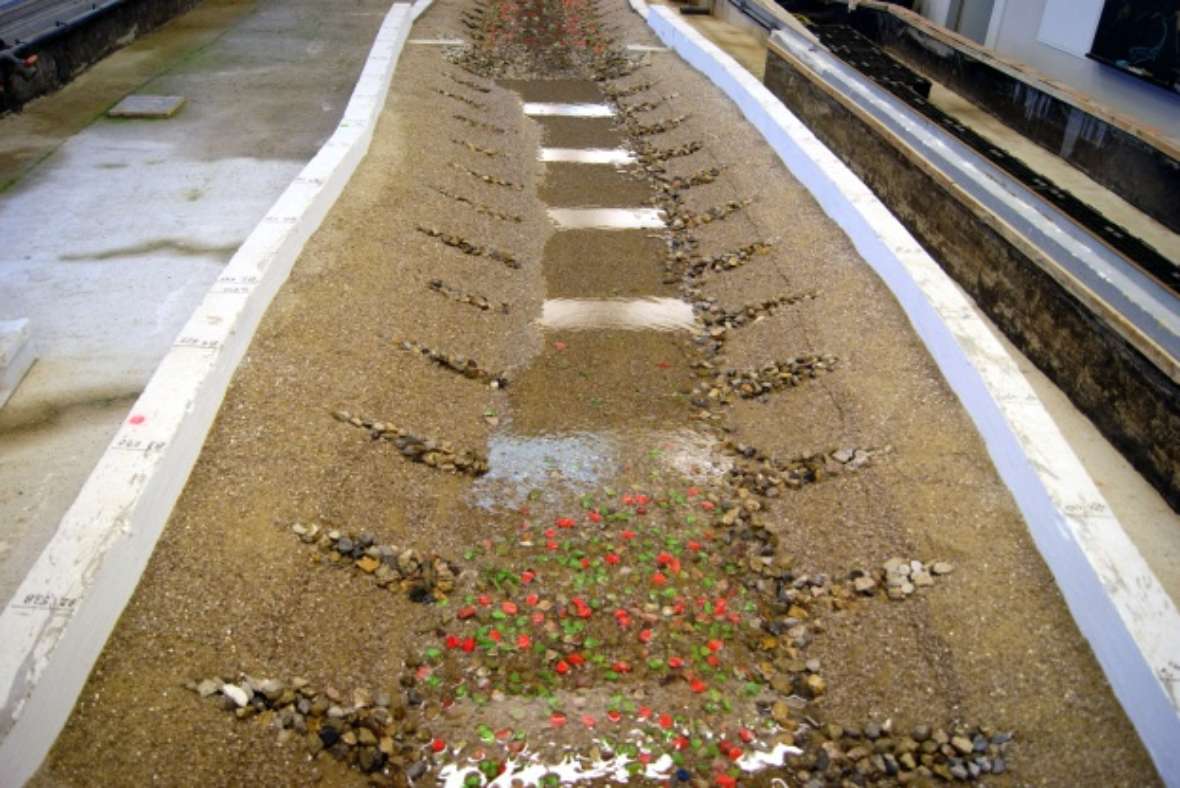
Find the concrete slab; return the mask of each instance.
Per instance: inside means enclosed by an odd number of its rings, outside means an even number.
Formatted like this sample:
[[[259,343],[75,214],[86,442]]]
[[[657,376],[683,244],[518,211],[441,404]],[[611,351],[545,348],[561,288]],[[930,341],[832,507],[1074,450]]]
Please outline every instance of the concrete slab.
[[[603,118],[612,117],[615,110],[609,105],[602,103],[564,103],[542,102],[524,102],[523,111],[526,116],[539,117]]]
[[[601,229],[605,230],[656,229],[665,227],[665,223],[662,211],[654,208],[550,208],[547,213],[559,229]]]
[[[543,302],[540,326],[552,330],[619,330],[692,331],[698,327],[692,305],[680,299],[660,297],[594,299],[584,298],[552,298]]]
[[[35,360],[35,354],[28,319],[0,320],[0,409],[4,406]]]
[[[185,105],[186,99],[182,96],[132,95],[125,98],[107,112],[108,117],[131,119],[166,119],[175,115]]]
[[[635,155],[625,148],[607,149],[582,149],[542,147],[539,151],[538,157],[541,162],[579,163],[586,164],[609,164],[619,166],[633,164],[636,160]]]

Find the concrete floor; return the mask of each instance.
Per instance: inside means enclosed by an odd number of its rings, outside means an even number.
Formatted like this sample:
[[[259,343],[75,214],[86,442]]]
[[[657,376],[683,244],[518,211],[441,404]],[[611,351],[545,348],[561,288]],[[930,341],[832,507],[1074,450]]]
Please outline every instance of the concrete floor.
[[[50,536],[170,343],[233,252],[337,124],[390,0],[347,0],[328,13],[314,0],[209,1],[109,57],[58,93],[30,104],[22,114],[0,119],[0,320],[29,317],[39,358],[0,414],[0,599],[7,601]],[[175,118],[159,121],[108,120],[102,113],[128,93],[185,95],[188,103]]]

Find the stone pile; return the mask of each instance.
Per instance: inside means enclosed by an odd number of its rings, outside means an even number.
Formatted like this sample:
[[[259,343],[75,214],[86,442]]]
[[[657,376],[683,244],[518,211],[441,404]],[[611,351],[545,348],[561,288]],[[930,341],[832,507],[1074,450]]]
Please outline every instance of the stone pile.
[[[492,217],[501,220],[516,223],[522,223],[522,217],[515,215],[507,214],[475,201],[469,198],[438,187],[433,187],[435,191],[444,196],[468,206],[475,210],[478,213]]]
[[[688,119],[689,115],[681,115],[662,120],[649,124],[643,124],[633,120],[629,115],[623,115],[624,125],[631,136],[641,138],[662,134],[677,128]]]
[[[809,354],[766,364],[760,367],[741,370],[728,369],[713,378],[706,396],[711,400],[719,399],[713,393],[726,389],[744,399],[758,398],[783,389],[796,387],[834,369],[839,361],[834,356]]]
[[[785,461],[777,461],[751,446],[728,443],[724,447],[736,457],[735,465],[727,472],[727,482],[735,488],[748,490],[758,495],[771,498],[778,497],[784,490],[796,489],[846,473],[861,470],[873,457],[890,452],[889,446],[878,450],[843,448],[828,452],[805,455]]]
[[[642,82],[635,85],[624,88],[607,85],[602,86],[602,92],[609,98],[613,100],[617,103],[618,99],[629,97],[650,90],[654,85],[649,82]]]
[[[442,279],[434,279],[427,285],[432,291],[438,293],[453,301],[472,306],[482,311],[496,311],[503,314],[508,314],[510,310],[509,304],[501,301],[497,306],[483,296],[462,291],[447,284]]]
[[[477,120],[458,114],[453,114],[453,118],[469,126],[493,133],[500,134],[506,133],[506,130],[492,124]]]
[[[187,686],[241,719],[253,718],[275,728],[280,741],[302,741],[313,757],[328,755],[384,784],[431,777],[481,786],[495,779],[513,758],[541,765],[576,760],[588,767],[619,757],[635,762],[642,753],[676,752],[677,781],[729,774],[744,757],[783,744],[801,749],[776,771],[803,784],[920,784],[935,780],[969,780],[1006,771],[1011,736],[978,727],[915,727],[908,736],[895,731],[892,720],[849,726],[825,719],[823,699],[829,690],[820,660],[807,654],[811,644],[845,619],[828,615],[885,598],[877,589],[904,565],[947,574],[949,565],[892,559],[873,575],[856,569],[843,578],[799,571],[780,551],[777,536],[761,523],[762,502],[745,488],[690,489],[654,494],[605,492],[583,498],[581,511],[558,515],[544,531],[494,535],[465,553],[473,568],[461,573],[455,565],[318,525],[292,525],[301,542],[317,547],[326,563],[351,566],[384,587],[403,588],[406,580],[431,588],[418,602],[453,593],[458,603],[433,609],[442,617],[422,631],[390,693],[311,691],[306,682],[214,677]],[[441,582],[423,579],[430,565]],[[531,513],[543,522],[553,514]]]
[[[637,140],[634,144],[636,158],[641,165],[650,166],[672,159],[688,156],[700,151],[703,147],[703,143],[695,140],[672,147],[658,147],[645,140]],[[663,172],[662,168],[653,171]]]
[[[675,206],[672,211],[668,212],[670,228],[675,231],[709,224],[713,222],[722,220],[747,207],[753,202],[750,198],[729,201],[721,205],[714,206],[702,212],[694,212],[682,206]]]
[[[813,291],[804,293],[785,295],[755,303],[745,305],[733,310],[725,310],[717,304],[715,299],[703,299],[696,305],[698,317],[707,328],[715,328],[734,329],[741,328],[773,315],[782,308],[817,298],[819,293]]]
[[[613,44],[599,23],[601,11],[592,4],[576,0],[527,0],[508,6],[492,2],[492,11],[483,15],[479,20],[463,20],[471,31],[472,46],[454,56],[463,69],[483,78],[535,78],[542,75],[551,78],[585,78],[589,76],[597,80],[616,79],[631,73],[640,66],[641,58],[632,56]]]
[[[891,785],[932,785],[936,781],[974,782],[992,775],[1006,774],[1009,749],[1013,739],[1012,733],[994,731],[989,728],[960,726],[944,729],[923,725],[916,726],[907,734],[895,730],[891,720],[848,728],[834,724],[823,725],[806,732],[807,753],[792,762],[796,784],[805,788],[817,788],[837,784],[863,784],[867,781],[884,781]]]
[[[761,367],[742,370],[734,369],[720,369],[714,363],[702,359],[692,364],[698,380],[692,391],[692,404],[698,408],[705,409],[732,404],[734,396],[744,399],[758,398],[783,389],[797,386],[834,369],[838,362],[834,356],[809,354],[779,361],[767,363]],[[708,335],[715,339],[723,339],[725,329],[713,328]]]
[[[493,389],[507,388],[508,383],[507,377],[501,373],[493,373],[480,366],[475,360],[458,354],[451,354],[431,349],[420,343],[406,340],[400,343],[401,349],[407,352],[417,354],[448,370],[459,374],[468,379],[486,383]]]
[[[464,79],[449,73],[445,75],[454,82],[458,84],[480,93],[487,94],[491,92],[491,88],[482,86],[470,80]]]
[[[667,99],[663,97],[653,101],[643,101],[630,104],[626,104],[616,101],[616,106],[620,114],[626,117],[651,111],[663,105]],[[667,98],[676,98],[674,94]]]
[[[949,562],[936,561],[925,564],[917,560],[906,560],[898,558],[892,558],[884,564],[879,578],[889,599],[901,600],[911,595],[919,588],[932,586],[937,578],[951,573],[954,568]]]
[[[401,549],[389,544],[377,544],[374,537],[368,533],[352,534],[314,524],[294,523],[291,530],[303,543],[317,546],[327,563],[338,565],[351,565],[357,572],[372,577],[377,587],[404,591],[412,601],[423,603],[443,601],[455,590],[461,570],[458,566],[437,556],[423,558],[413,548]]]
[[[485,104],[455,93],[439,88],[432,89],[440,95],[463,103],[477,110],[486,111],[487,107]]]
[[[477,153],[490,158],[500,157],[502,154],[499,150],[483,147],[477,144],[467,141],[463,141],[452,139],[452,143],[463,147],[472,152]]]
[[[460,171],[487,184],[520,190],[524,188],[521,184],[518,184],[493,175],[485,174],[459,164],[452,162],[451,167]]]
[[[657,188],[666,193],[681,192],[696,186],[711,184],[721,175],[724,167],[710,167],[698,171],[687,176],[668,176],[658,172],[652,174],[652,178],[657,184]]]
[[[673,254],[672,266],[682,265],[682,276],[691,279],[698,278],[709,272],[717,273],[732,271],[747,264],[753,257],[767,253],[774,245],[774,241],[755,241],[732,251],[706,257],[688,257],[679,252]]]
[[[377,421],[352,415],[347,411],[339,410],[332,413],[336,420],[367,431],[373,440],[382,440],[392,443],[403,457],[413,462],[420,463],[442,471],[477,476],[487,473],[488,463],[485,456],[472,450],[458,450],[449,443],[417,436],[389,422]]]
[[[216,703],[239,719],[258,718],[276,730],[279,743],[300,738],[313,756],[326,752],[337,760],[367,774],[385,773],[403,776],[402,782],[421,778],[429,769],[431,733],[407,713],[407,704],[390,692],[356,689],[349,697],[330,686],[316,691],[306,679],[294,678],[287,682],[272,678],[258,679],[244,674],[236,679],[221,677],[208,678],[185,685],[200,696]]]
[[[512,269],[520,269],[521,265],[513,255],[487,246],[471,242],[459,236],[443,232],[435,228],[417,226],[419,231],[431,237],[439,240],[446,245],[472,256],[483,256],[501,263]]]

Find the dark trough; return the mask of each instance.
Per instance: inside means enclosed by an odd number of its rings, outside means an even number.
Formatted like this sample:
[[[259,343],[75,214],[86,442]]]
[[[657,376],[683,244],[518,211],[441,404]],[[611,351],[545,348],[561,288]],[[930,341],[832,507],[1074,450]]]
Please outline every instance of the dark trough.
[[[1109,117],[1100,107],[1086,106],[1084,97],[1065,95],[1067,89],[1035,79],[1012,64],[1004,64],[964,40],[948,44],[949,35],[937,36],[924,19],[903,9],[874,3],[863,4],[845,17],[847,24],[905,64],[970,100],[1045,149],[1062,158],[1172,230],[1180,231],[1180,151],[1148,130]]]
[[[1180,293],[1180,267],[1150,245],[1110,219],[1010,153],[994,145],[982,136],[929,102],[930,82],[887,55],[867,38],[848,25],[814,25],[810,27],[830,50],[953,136],[981,154],[1095,235],[1173,292]]]
[[[1180,386],[1110,324],[1048,272],[1052,265],[1038,250],[1016,240],[991,213],[942,178],[878,124],[853,109],[850,102],[772,41],[766,68],[765,84],[831,148],[878,196],[1022,352],[1047,374],[1161,493],[1173,508],[1180,510]]]

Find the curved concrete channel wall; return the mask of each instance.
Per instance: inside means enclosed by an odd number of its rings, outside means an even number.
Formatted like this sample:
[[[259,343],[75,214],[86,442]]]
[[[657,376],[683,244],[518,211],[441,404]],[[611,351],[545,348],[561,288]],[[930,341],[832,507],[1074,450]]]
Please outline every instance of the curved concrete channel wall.
[[[269,303],[367,151],[412,21],[429,6],[429,0],[394,5],[386,18],[339,127],[241,247],[178,338],[12,602],[0,614],[0,694],[0,772],[6,784],[22,784],[35,771],[66,720],[90,670],[129,598],[196,460],[231,379]],[[1012,361],[950,280],[867,188],[751,75],[666,9],[630,0],[664,42],[724,90],[890,287],[985,440],[996,467],[1018,503],[1077,620],[1166,781],[1180,786],[1180,754],[1165,745],[1179,740],[1180,617]]]

